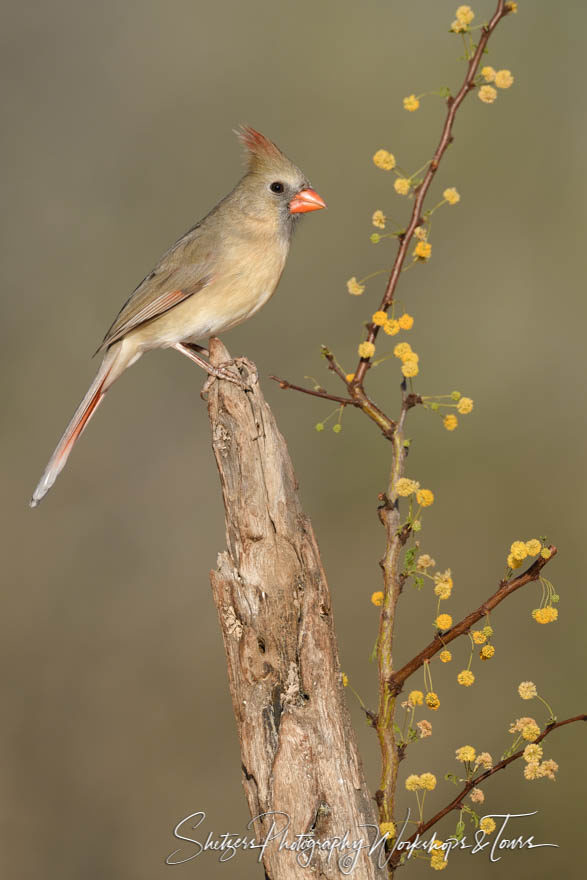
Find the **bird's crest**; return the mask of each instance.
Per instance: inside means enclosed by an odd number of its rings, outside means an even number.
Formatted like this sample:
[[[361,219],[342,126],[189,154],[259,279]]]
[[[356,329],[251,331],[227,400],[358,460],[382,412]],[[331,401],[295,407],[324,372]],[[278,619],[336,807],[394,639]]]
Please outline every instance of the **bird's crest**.
[[[276,162],[289,161],[276,145],[262,134],[251,127],[246,125],[242,125],[235,132],[241,143],[245,147],[248,166],[250,171],[260,170],[269,165],[274,165]]]

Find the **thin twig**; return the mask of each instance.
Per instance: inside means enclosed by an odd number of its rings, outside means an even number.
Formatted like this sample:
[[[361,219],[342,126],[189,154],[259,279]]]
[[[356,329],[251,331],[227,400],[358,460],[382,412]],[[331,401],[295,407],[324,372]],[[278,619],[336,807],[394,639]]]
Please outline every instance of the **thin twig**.
[[[322,390],[315,390],[296,385],[278,377],[271,375],[269,378],[279,383],[281,388],[295,390],[307,394],[336,402],[344,406],[350,405],[358,407],[361,405],[358,402],[350,398],[344,398],[334,395]]]

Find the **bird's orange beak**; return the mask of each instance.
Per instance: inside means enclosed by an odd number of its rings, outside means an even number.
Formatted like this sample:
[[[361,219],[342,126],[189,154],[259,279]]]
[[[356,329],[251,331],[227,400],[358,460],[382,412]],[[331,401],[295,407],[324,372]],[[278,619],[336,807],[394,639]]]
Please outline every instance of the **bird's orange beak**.
[[[289,203],[289,209],[291,214],[300,213],[304,213],[319,210],[327,207],[323,199],[310,187],[299,192]]]

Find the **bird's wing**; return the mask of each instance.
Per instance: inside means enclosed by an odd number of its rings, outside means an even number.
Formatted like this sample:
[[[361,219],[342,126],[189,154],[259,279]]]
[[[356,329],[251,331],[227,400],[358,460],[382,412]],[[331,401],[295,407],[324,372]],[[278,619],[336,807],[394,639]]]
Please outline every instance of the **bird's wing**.
[[[175,243],[164,255],[151,273],[144,278],[124,304],[105,336],[98,350],[103,351],[140,325],[157,317],[203,289],[212,279],[212,264],[211,255],[205,246],[205,238],[199,234],[199,228],[195,227]]]

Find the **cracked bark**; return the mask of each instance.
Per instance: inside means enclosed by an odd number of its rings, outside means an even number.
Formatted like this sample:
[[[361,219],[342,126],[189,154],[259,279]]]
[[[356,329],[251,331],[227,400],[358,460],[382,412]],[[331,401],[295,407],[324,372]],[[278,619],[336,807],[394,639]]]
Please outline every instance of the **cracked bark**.
[[[258,840],[265,839],[275,821],[280,829],[289,820],[288,837],[311,832],[320,840],[348,835],[350,840],[372,839],[377,822],[375,806],[368,791],[343,692],[328,587],[310,521],[301,509],[295,476],[284,439],[261,392],[254,365],[241,358],[234,367],[253,390],[246,392],[226,380],[211,383],[208,402],[213,448],[219,471],[225,510],[227,550],[219,554],[217,570],[211,572],[212,589],[224,640],[232,701],[240,741],[243,784],[252,818],[277,810],[282,816],[264,816],[253,823]],[[279,840],[265,849],[263,867],[269,880],[307,880],[308,876],[340,879],[339,853],[316,852],[309,869],[298,864],[295,853],[279,847]],[[363,851],[352,874],[362,880],[379,880],[387,874]],[[210,342],[211,363],[225,362],[230,357],[218,339]]]

